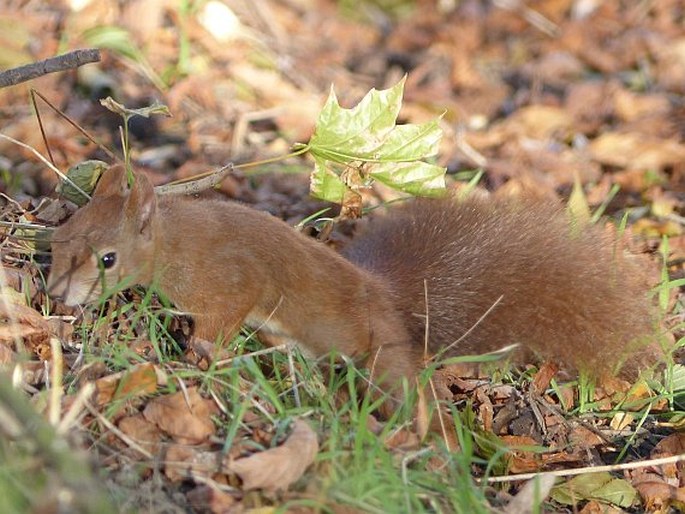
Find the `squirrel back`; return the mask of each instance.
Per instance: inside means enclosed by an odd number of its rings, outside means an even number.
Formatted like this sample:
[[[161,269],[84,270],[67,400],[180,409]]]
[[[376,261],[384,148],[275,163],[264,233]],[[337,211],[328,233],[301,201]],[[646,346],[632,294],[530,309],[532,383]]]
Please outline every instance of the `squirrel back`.
[[[647,296],[645,273],[597,227],[573,228],[562,210],[548,203],[477,197],[472,196],[462,201],[452,199],[412,201],[371,222],[370,227],[342,252],[351,262],[387,280],[414,344],[422,345],[427,335],[431,353],[450,346],[447,355],[480,354],[518,342],[523,353],[530,351],[568,367],[587,370],[593,373],[609,372],[631,348],[631,344],[645,343],[655,332],[653,307]]]

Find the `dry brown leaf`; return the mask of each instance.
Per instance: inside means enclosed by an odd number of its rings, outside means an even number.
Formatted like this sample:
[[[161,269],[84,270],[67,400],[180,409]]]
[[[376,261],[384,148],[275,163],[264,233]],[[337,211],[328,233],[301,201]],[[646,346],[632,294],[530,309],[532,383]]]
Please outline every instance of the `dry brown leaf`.
[[[622,191],[631,192],[643,192],[649,187],[653,185],[653,170],[635,169],[630,168],[617,172],[612,175],[613,181],[620,186]]]
[[[656,394],[645,380],[638,380],[631,388],[625,396],[621,395],[617,396],[617,401],[621,401],[625,410],[633,412],[640,411],[649,405],[653,412],[663,409],[666,405],[662,399],[655,399]]]
[[[651,238],[660,238],[663,236],[673,237],[680,236],[683,232],[682,226],[678,222],[669,220],[661,221],[644,218],[641,218],[634,223],[631,228],[635,235]]]
[[[543,179],[554,189],[564,186],[572,185],[577,177],[582,183],[595,182],[601,177],[601,170],[599,164],[590,161],[586,155],[574,149],[570,149],[554,144],[549,145],[546,141],[532,140],[523,140],[518,144],[517,151],[522,162],[531,170],[527,172],[537,172],[534,176],[539,180]]]
[[[571,410],[573,408],[576,396],[577,389],[569,384],[564,384],[558,387],[557,392],[559,396],[558,400],[562,408],[567,411]]]
[[[157,391],[158,381],[156,367],[151,363],[143,363],[134,366],[125,371],[113,374],[99,379],[95,382],[96,390],[96,405],[101,406],[111,403],[114,400],[131,398],[155,393]]]
[[[679,488],[663,482],[653,481],[644,481],[632,485],[636,488],[643,499],[645,510],[651,512],[668,512],[670,506],[674,506],[677,510],[682,512],[685,507],[685,488]]]
[[[581,133],[592,133],[599,129],[602,125],[612,114],[612,106],[607,92],[609,86],[606,82],[591,80],[568,85],[565,101],[566,110],[574,117],[574,129]]]
[[[526,436],[500,436],[501,441],[511,449],[506,455],[509,472],[516,473],[539,471],[543,469],[547,469],[551,466],[561,465],[568,466],[571,464],[582,463],[586,457],[586,452],[582,450],[576,453],[570,453],[565,451],[549,452],[541,453],[527,449],[524,447],[539,448],[541,447],[532,437]]]
[[[131,438],[137,443],[153,454],[157,454],[159,450],[162,439],[162,433],[156,425],[147,421],[140,413],[135,415],[122,418],[117,424],[119,429],[125,434]],[[143,457],[136,453],[136,456]]]
[[[513,398],[518,398],[518,393],[517,388],[509,384],[498,384],[490,387],[490,395],[493,401],[500,403],[506,402]]]
[[[512,178],[502,185],[494,194],[495,197],[502,198],[519,198],[524,197],[542,201],[558,201],[558,196],[550,184],[541,182],[530,174],[524,174]]]
[[[141,42],[146,43],[159,36],[159,32],[164,25],[165,17],[165,4],[164,0],[147,0],[143,2],[128,2],[122,5],[122,10],[118,23],[122,26],[126,26],[130,31],[132,37]]]
[[[278,490],[285,490],[302,476],[304,472],[314,460],[319,450],[317,434],[312,430],[308,423],[302,420],[295,420],[293,427],[293,431],[286,441],[280,446],[237,460],[230,464],[230,470],[238,474],[243,481],[243,490],[262,489],[272,492]]]
[[[634,419],[634,415],[630,413],[626,412],[617,412],[612,418],[609,425],[612,430],[620,431],[626,429],[633,423]]]
[[[584,65],[573,55],[564,51],[552,51],[542,56],[538,59],[523,66],[523,71],[528,75],[537,79],[541,79],[548,83],[560,87],[576,81],[584,71]]]
[[[0,275],[0,282],[4,291],[5,286],[19,292],[27,292],[29,297],[34,297],[38,292],[38,288],[34,279],[26,269],[20,269],[4,266],[3,266]]]
[[[575,448],[592,448],[606,444],[606,440],[593,431],[581,425],[574,425],[568,436],[570,444]]]
[[[654,459],[685,454],[685,433],[677,432],[667,436],[658,443],[653,450],[650,457]],[[678,462],[680,463],[665,464],[655,468],[660,475],[669,480],[670,483],[680,485],[681,487],[685,485],[685,462]]]
[[[16,361],[16,355],[14,351],[8,347],[3,344],[0,344],[0,365],[5,365]]]
[[[661,45],[657,52],[657,64],[656,71],[659,82],[662,83],[663,87],[681,94],[685,92],[685,37],[680,33],[681,37],[670,41],[666,44]]]
[[[187,495],[190,505],[195,512],[208,512],[214,514],[222,514],[231,512],[236,508],[237,500],[229,494],[222,491],[216,487],[204,486],[199,486],[190,491]]]
[[[574,450],[571,452],[562,451],[551,453],[546,453],[541,455],[541,467],[546,469],[553,466],[573,467],[582,464],[587,464],[587,455],[585,451],[578,451]]]
[[[48,328],[51,334],[56,337],[62,341],[70,341],[74,332],[74,325],[61,319],[57,318],[52,318],[47,320],[48,324]]]
[[[661,139],[634,132],[626,133],[608,132],[599,136],[590,143],[589,147],[592,157],[600,163],[624,168],[652,170],[658,170],[685,160],[685,145],[673,139]]]
[[[45,384],[48,373],[48,368],[46,367],[44,362],[38,361],[28,361],[21,364],[22,372],[22,379],[26,384],[37,385]]]
[[[413,451],[418,449],[420,445],[420,440],[418,435],[413,431],[406,427],[403,427],[390,433],[385,439],[384,444],[388,449],[396,449],[406,451]]]
[[[500,437],[501,441],[507,446],[512,448],[506,455],[509,473],[519,473],[535,471],[539,470],[541,465],[541,459],[540,455],[532,451],[521,450],[517,448],[528,446],[531,447],[539,447],[538,442],[530,436],[511,436],[505,435]]]
[[[4,301],[0,302],[0,344],[16,350],[15,343],[20,339],[27,350],[37,355],[42,360],[49,360],[51,356],[50,341],[50,328],[48,322],[40,313],[29,307],[10,301],[3,290]]]
[[[543,364],[535,375],[534,379],[531,385],[533,391],[539,395],[543,394],[546,389],[548,388],[551,381],[559,370],[559,366],[552,362],[547,362]]]
[[[599,400],[605,398],[628,393],[632,386],[630,382],[621,378],[609,375],[606,375],[601,377],[595,390],[594,400]]]
[[[188,339],[187,344],[187,348],[184,354],[185,361],[196,366],[205,372],[214,362],[232,357],[235,354],[222,345],[218,345],[213,341],[209,341],[193,336]]]
[[[520,109],[504,122],[509,132],[514,134],[528,138],[542,140],[550,138],[555,135],[564,135],[570,130],[573,120],[566,110],[559,107],[540,105],[532,105]]]
[[[548,496],[556,481],[556,477],[547,474],[528,481],[510,501],[507,505],[506,510],[507,514],[526,514],[536,511],[536,506],[539,506]]]
[[[478,418],[480,421],[482,429],[490,433],[493,429],[494,407],[487,390],[481,388],[475,389],[475,399],[477,403],[477,408]]]
[[[214,403],[201,397],[196,387],[192,387],[187,390],[187,395],[182,391],[156,398],[149,402],[142,413],[147,420],[155,424],[175,440],[183,444],[198,444],[205,441],[217,431],[211,417],[217,411]]]
[[[194,477],[209,478],[221,471],[221,452],[215,451],[208,451],[197,448],[187,446],[183,444],[172,444],[168,447],[164,457],[164,472],[168,479],[175,482],[179,482]]]
[[[369,414],[366,419],[366,424],[367,430],[376,435],[379,435],[385,427],[385,423],[380,422],[374,415]]]
[[[614,95],[614,108],[618,117],[625,121],[632,121],[649,116],[666,115],[670,109],[670,103],[668,97],[664,94],[639,94],[623,89],[618,89]]]

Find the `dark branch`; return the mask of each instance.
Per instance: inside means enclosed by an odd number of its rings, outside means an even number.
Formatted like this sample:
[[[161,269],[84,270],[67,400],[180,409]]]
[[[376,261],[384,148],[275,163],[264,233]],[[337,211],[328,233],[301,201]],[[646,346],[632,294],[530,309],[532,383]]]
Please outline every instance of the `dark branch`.
[[[100,61],[100,50],[91,48],[72,51],[65,54],[0,72],[0,88],[11,86],[51,73],[79,67],[88,63]]]

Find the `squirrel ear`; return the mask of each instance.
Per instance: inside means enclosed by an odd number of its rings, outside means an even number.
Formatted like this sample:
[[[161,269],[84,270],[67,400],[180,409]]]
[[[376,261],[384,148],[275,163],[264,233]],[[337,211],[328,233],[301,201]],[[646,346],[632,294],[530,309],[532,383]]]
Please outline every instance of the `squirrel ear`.
[[[130,188],[128,181],[128,174],[124,165],[118,164],[112,166],[103,173],[96,186],[93,197],[102,197],[119,196],[122,200],[127,219],[135,222],[136,230],[141,234],[148,235],[151,221],[156,209],[156,199],[152,185],[145,174],[133,172],[133,182]]]
[[[103,197],[116,195],[120,196],[124,196],[128,194],[128,186],[126,168],[121,164],[115,164],[106,170],[99,179],[93,193],[93,197]]]
[[[154,192],[154,188],[147,177],[141,173],[134,173],[134,182],[131,189],[127,209],[136,220],[137,226],[137,230],[142,234],[148,236],[150,232],[151,221],[156,210],[156,197]]]

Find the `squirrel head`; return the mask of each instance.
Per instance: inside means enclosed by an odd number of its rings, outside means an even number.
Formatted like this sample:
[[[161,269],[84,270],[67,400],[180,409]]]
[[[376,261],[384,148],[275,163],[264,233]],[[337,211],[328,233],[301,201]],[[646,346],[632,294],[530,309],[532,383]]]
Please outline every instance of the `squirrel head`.
[[[86,304],[95,301],[103,294],[113,289],[149,281],[154,253],[154,218],[157,207],[153,186],[144,174],[128,173],[123,165],[114,165],[105,172],[98,182],[90,202],[80,209],[65,223],[56,229],[52,238],[52,267],[48,282],[48,292],[51,296],[60,298],[68,305]]]

